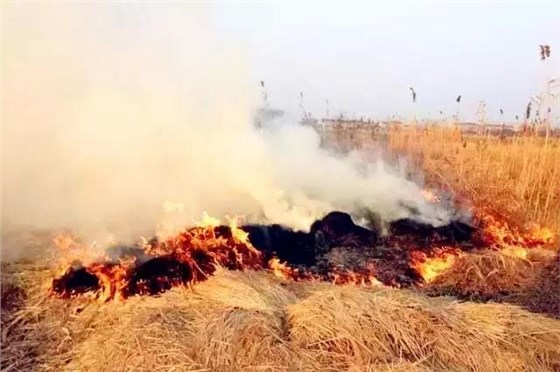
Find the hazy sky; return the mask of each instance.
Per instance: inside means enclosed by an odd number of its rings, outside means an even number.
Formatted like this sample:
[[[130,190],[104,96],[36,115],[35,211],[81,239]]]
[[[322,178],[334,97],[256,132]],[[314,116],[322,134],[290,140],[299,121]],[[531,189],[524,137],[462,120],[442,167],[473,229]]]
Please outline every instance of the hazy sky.
[[[316,116],[325,116],[327,98],[331,115],[343,112],[350,116],[370,115],[378,119],[397,113],[407,117],[438,117],[440,109],[450,116],[457,111],[456,96],[462,93],[461,116],[466,119],[473,118],[480,100],[485,99],[490,120],[500,120],[499,108],[503,108],[506,121],[522,116],[530,96],[536,95],[548,77],[559,77],[560,33],[560,2],[429,2],[421,4],[383,1],[372,3],[246,3],[214,4],[212,16],[218,30],[246,50],[254,80],[265,80],[272,105],[299,115],[300,91],[304,91],[304,107]],[[553,54],[548,61],[540,61],[539,44],[549,44]],[[410,86],[415,87],[419,100],[415,106],[411,103]],[[556,106],[554,116],[560,111]]]

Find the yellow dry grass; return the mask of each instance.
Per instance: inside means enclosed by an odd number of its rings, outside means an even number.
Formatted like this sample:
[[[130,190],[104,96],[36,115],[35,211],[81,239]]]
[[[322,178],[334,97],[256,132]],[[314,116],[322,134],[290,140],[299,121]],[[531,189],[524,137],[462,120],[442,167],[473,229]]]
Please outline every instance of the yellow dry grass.
[[[40,268],[28,273],[20,267],[19,280],[26,276],[32,281],[23,281],[27,295],[15,311],[2,313],[2,370],[105,371],[227,371],[238,370],[271,371],[342,370],[357,371],[502,370],[515,371],[528,370],[551,371],[560,369],[560,320],[528,312],[514,305],[461,303],[448,297],[430,298],[416,291],[399,289],[372,289],[316,283],[285,283],[268,273],[219,271],[217,275],[191,289],[177,288],[158,297],[136,297],[125,301],[100,304],[84,299],[66,301],[47,298],[41,285],[50,275],[48,269]]]
[[[276,371],[346,370],[351,371],[551,371],[560,370],[560,319],[529,312],[523,308],[560,315],[560,255],[536,249],[524,257],[492,251],[469,253],[458,258],[451,269],[420,290],[344,287],[318,283],[286,283],[267,273],[218,271],[217,275],[193,288],[177,288],[157,297],[135,297],[122,302],[96,303],[88,299],[56,300],[47,296],[52,271],[38,259],[2,265],[2,330],[1,371],[231,371],[235,370]],[[395,154],[407,154],[425,171],[428,182],[439,184],[522,223],[536,222],[558,230],[560,221],[560,153],[558,141],[535,138],[467,138],[452,130],[432,128],[426,130],[409,129],[389,133],[386,144]],[[341,138],[352,146],[373,144],[378,139],[375,134],[363,130]],[[503,300],[518,304],[462,302],[443,294],[476,300]]]
[[[557,367],[555,347],[553,343],[558,336],[556,329],[558,321],[531,314],[511,305],[458,303],[446,298],[429,299],[417,293],[406,290],[365,291],[358,288],[332,288],[327,291],[317,291],[313,295],[290,308],[290,319],[294,340],[300,348],[315,350],[322,363],[344,369],[350,366],[365,366],[373,362],[390,362],[400,358],[435,370],[521,370],[526,369],[545,370]],[[546,322],[534,328],[533,320]]]
[[[480,207],[491,208],[493,212],[520,224],[537,223],[560,233],[560,139],[539,137],[534,135],[503,138],[492,136],[465,134],[453,126],[435,124],[427,126],[392,127],[385,133],[376,132],[372,126],[332,126],[326,129],[319,128],[325,145],[343,150],[361,149],[365,153],[382,153],[386,156],[405,156],[413,172],[420,170],[429,185],[443,187]]]
[[[432,127],[424,129],[413,129],[391,130],[388,135],[388,146],[391,151],[409,156],[416,166],[423,170],[429,182],[444,186],[456,193],[465,196],[479,206],[490,207],[496,212],[521,223],[537,223],[560,232],[560,140],[556,139],[528,136],[505,138],[464,135],[454,128]]]
[[[542,272],[557,265],[556,252],[542,249],[535,249],[527,251],[526,257],[521,257],[511,253],[506,249],[502,251],[488,250],[466,254],[456,258],[453,266],[435,278],[426,288],[429,293],[441,295],[452,295],[475,300],[506,299],[517,298],[533,287],[535,282],[540,277]],[[560,282],[549,292],[545,293],[541,290],[539,294],[544,297],[554,296],[554,289],[560,290]],[[554,278],[546,278],[553,284]]]

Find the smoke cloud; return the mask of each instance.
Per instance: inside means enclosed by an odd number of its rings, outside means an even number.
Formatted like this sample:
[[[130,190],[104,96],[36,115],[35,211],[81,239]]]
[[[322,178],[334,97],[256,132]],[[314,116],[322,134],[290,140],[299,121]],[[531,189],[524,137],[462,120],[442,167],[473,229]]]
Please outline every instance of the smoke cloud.
[[[352,212],[368,207],[387,220],[411,216],[437,225],[450,219],[449,212],[424,201],[419,187],[382,163],[363,164],[357,156],[335,157],[319,147],[319,136],[311,129],[292,123],[274,122],[265,130],[255,130],[251,117],[258,104],[255,80],[242,49],[213,31],[210,8],[199,4],[27,4],[6,4],[3,14],[3,46],[2,225],[52,229],[69,228],[91,239],[109,234],[128,239],[153,230],[159,224],[161,231],[193,222],[205,211],[214,216],[241,214],[251,221],[268,221],[306,229],[313,220],[334,209]]]

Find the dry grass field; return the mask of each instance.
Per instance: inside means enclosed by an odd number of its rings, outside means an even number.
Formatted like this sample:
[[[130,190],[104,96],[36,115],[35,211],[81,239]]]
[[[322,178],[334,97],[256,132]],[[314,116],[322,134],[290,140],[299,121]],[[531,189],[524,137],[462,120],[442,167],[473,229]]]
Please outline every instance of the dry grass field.
[[[556,138],[546,138],[533,136],[524,136],[505,138],[461,135],[457,130],[434,127],[426,130],[400,130],[390,131],[388,145],[391,150],[409,157],[414,165],[423,170],[430,182],[446,188],[456,194],[462,195],[479,207],[489,207],[494,211],[518,223],[537,223],[555,230],[560,231],[560,140]]]
[[[3,322],[2,370],[103,371],[164,371],[285,370],[420,371],[439,370],[518,371],[527,370],[552,371],[560,369],[560,320],[529,312],[518,306],[508,304],[461,302],[451,297],[429,297],[420,290],[384,288],[365,288],[316,283],[288,283],[263,272],[233,272],[222,270],[209,280],[191,289],[177,288],[158,297],[135,297],[122,302],[98,303],[84,298],[62,301],[47,297],[45,283],[51,275],[47,268],[36,267],[19,276],[21,292],[18,299],[11,298],[12,306],[22,306]]]
[[[209,280],[191,287],[175,288],[158,296],[136,296],[125,300],[100,303],[86,297],[63,300],[48,296],[55,269],[48,260],[31,258],[2,263],[2,371],[231,371],[235,370],[276,371],[346,370],[353,371],[560,371],[560,270],[556,238],[550,246],[532,250],[520,248],[471,252],[458,257],[451,268],[424,285],[402,289],[383,286],[368,287],[303,281],[293,282],[278,278],[269,272],[234,272],[221,269]],[[560,145],[556,139],[546,142],[541,138],[468,138],[452,130],[416,130],[389,131],[385,145],[394,154],[408,156],[411,166],[423,170],[428,184],[443,187],[480,208],[488,208],[520,227],[535,223],[558,231],[560,220]],[[378,142],[371,133],[339,134],[340,143],[364,149]],[[53,238],[48,233],[31,239],[25,237],[15,242],[28,252],[39,251]]]
[[[394,1],[348,2],[106,1],[0,0],[0,176],[0,372],[337,372],[560,372],[560,1]]]
[[[367,151],[373,148],[383,146],[389,156],[404,156],[412,171],[421,170],[423,177],[428,185],[448,190],[458,197],[467,200],[480,208],[489,208],[493,212],[519,225],[536,223],[560,232],[560,139],[529,135],[523,135],[501,138],[497,136],[484,136],[465,134],[453,127],[433,125],[426,127],[410,127],[404,128],[394,127],[381,134],[368,130],[355,131],[344,128],[335,128],[328,131],[325,135],[327,142],[345,150],[358,148]]]

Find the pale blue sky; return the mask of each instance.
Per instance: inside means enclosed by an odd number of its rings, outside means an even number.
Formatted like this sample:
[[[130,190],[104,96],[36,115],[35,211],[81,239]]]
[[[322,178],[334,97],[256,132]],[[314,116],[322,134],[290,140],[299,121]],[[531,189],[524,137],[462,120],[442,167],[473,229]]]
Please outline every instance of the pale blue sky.
[[[547,77],[559,77],[560,33],[560,2],[527,2],[430,2],[421,4],[400,2],[352,3],[214,3],[211,13],[218,31],[246,50],[253,79],[265,80],[272,105],[298,115],[299,92],[303,90],[305,107],[316,116],[325,115],[325,100],[329,99],[330,114],[342,112],[351,115],[369,115],[382,119],[397,112],[406,117],[438,117],[440,109],[450,116],[458,109],[454,99],[462,93],[461,117],[472,120],[479,100],[486,99],[489,119],[500,120],[499,108],[503,108],[506,122],[522,115],[530,96],[537,94]],[[553,56],[544,62],[539,59],[539,44],[550,44]],[[413,85],[418,95],[418,104],[412,106],[409,87]]]

